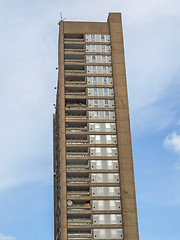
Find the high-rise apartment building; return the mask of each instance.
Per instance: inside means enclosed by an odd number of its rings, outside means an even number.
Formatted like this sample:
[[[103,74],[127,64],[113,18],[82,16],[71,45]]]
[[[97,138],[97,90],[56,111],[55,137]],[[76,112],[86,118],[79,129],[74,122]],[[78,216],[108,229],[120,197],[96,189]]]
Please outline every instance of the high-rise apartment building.
[[[128,102],[124,55],[122,26],[120,13],[110,13],[107,22],[76,22],[60,21],[59,39],[58,80],[56,110],[54,117],[54,218],[55,226],[54,230],[55,240],[72,240],[111,239],[138,240],[138,230],[134,178],[131,141]]]

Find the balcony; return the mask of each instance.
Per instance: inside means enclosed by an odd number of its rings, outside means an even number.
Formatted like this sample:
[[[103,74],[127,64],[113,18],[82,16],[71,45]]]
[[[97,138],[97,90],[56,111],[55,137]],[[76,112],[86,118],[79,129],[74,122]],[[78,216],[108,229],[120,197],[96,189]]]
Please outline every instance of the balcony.
[[[78,110],[67,110],[65,111],[66,119],[76,119],[79,120],[77,119],[82,120],[87,119],[86,112],[85,110],[81,110],[77,109]]]
[[[67,194],[70,195],[78,195],[82,196],[82,195],[84,196],[85,195],[89,196],[90,194],[90,190],[88,186],[87,187],[85,186],[67,186]]]
[[[73,64],[75,65],[71,64],[73,65],[67,64],[69,65],[65,65],[65,70],[64,68],[66,74],[67,73],[72,73],[74,74],[79,73],[77,74],[81,73],[79,74],[85,73],[85,66],[83,65],[77,65]]]
[[[66,136],[66,140],[71,141],[78,141],[87,142],[88,138],[87,140],[87,134],[67,134]]]
[[[91,215],[89,214],[68,214],[68,225],[87,225],[91,224]]]
[[[67,42],[66,40],[66,44],[65,42],[64,47],[65,53],[70,52],[79,52],[77,53],[81,52],[85,52],[84,45],[85,44],[81,41],[77,41],[73,42],[74,41],[69,41]]]
[[[78,133],[87,132],[87,122],[66,122],[66,132],[69,133]]]
[[[73,75],[71,76],[65,76],[65,84],[68,85],[84,85],[86,83],[85,78],[84,76],[79,76]]]
[[[90,208],[90,200],[68,200],[67,205],[68,205],[68,209],[72,209],[72,208],[76,209],[78,208],[82,209],[86,209],[89,210]]]
[[[80,159],[67,160],[69,159],[66,160],[67,168],[68,168],[72,170],[84,170],[90,167],[89,166],[88,160]]]
[[[85,108],[87,107],[86,102],[86,100],[84,99],[66,99],[65,104],[66,109],[77,108],[77,109],[81,108]],[[78,93],[77,91],[77,94],[85,94],[85,92],[80,92]]]
[[[65,93],[68,94],[86,94],[85,87],[77,87],[73,86],[75,87],[66,87],[65,89]]]
[[[80,240],[78,239],[85,240],[92,239],[92,236],[91,229],[81,228],[69,228],[67,234],[68,232],[68,240],[72,239],[73,240]]]
[[[70,183],[88,183],[89,181],[89,173],[79,172],[72,172],[74,173],[70,172],[72,173],[67,173],[67,182]]]
[[[65,60],[64,58],[65,64],[68,63],[84,63],[85,62],[84,55],[82,54],[65,54]]]

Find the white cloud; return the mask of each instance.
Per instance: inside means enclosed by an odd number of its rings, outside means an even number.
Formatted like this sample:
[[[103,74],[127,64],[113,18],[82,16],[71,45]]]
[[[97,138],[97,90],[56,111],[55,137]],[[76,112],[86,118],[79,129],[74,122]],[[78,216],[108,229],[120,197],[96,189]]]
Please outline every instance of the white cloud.
[[[0,233],[0,240],[16,240],[16,238],[14,237],[5,235]]]
[[[173,132],[173,133],[169,135],[165,138],[164,143],[165,147],[172,149],[173,151],[179,154],[180,154],[180,133],[179,135],[175,132]]]
[[[174,132],[168,135],[164,140],[164,146],[168,149],[169,149],[175,152],[180,157],[180,134],[178,134],[178,133],[174,131]],[[176,170],[180,170],[180,158],[179,159],[175,164],[175,166],[174,164]]]

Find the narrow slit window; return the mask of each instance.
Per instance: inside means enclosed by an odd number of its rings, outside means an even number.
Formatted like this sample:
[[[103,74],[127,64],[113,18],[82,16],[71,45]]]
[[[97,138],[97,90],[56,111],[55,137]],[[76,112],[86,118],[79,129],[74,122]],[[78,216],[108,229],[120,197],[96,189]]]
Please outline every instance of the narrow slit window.
[[[93,77],[93,84],[96,85],[97,85],[97,77]]]
[[[95,119],[98,119],[99,117],[99,112],[97,111],[95,111],[94,114]]]
[[[94,100],[94,107],[98,107],[98,104],[99,100],[95,99]]]
[[[93,66],[93,73],[96,73],[97,71],[97,67],[95,66]]]
[[[96,60],[96,56],[94,55],[92,55],[92,62],[95,62]]]
[[[91,41],[95,41],[95,35],[93,33],[91,36]]]
[[[108,119],[109,119],[110,114],[109,111],[105,111],[105,118]]]
[[[97,88],[93,88],[94,97],[95,96],[97,96],[98,89]]]
[[[105,107],[108,107],[109,105],[109,100],[107,99],[105,99],[104,102]]]
[[[104,96],[108,96],[108,88],[104,88]]]

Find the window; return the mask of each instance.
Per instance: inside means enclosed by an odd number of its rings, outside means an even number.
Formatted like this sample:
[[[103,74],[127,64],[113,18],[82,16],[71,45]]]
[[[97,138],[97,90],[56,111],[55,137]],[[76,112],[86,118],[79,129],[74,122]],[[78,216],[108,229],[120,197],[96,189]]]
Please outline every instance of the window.
[[[94,107],[98,107],[98,100],[96,99],[94,99]]]
[[[106,61],[106,56],[102,56],[102,63],[105,63]]]
[[[97,119],[99,118],[99,112],[98,111],[94,111],[94,118]]]
[[[96,154],[99,155],[101,154],[101,148],[96,148]]]
[[[115,191],[114,187],[109,187],[109,193],[114,193]]]
[[[99,130],[100,128],[100,123],[95,123],[95,130]]]
[[[95,35],[93,33],[91,36],[91,41],[95,41]]]
[[[108,107],[109,105],[109,100],[107,99],[105,99],[104,102],[105,107]]]
[[[96,143],[100,143],[100,135],[96,135],[95,137],[96,141]]]
[[[93,66],[93,73],[96,73],[97,71],[97,67],[95,66]]]
[[[97,96],[97,93],[98,89],[97,88],[93,88],[93,95],[96,96]]]
[[[96,56],[94,55],[92,55],[92,62],[95,62],[96,58]]]
[[[104,79],[104,85],[107,85],[107,79]]]
[[[105,118],[108,119],[109,119],[109,114],[110,116],[109,111],[105,111]]]
[[[97,77],[93,77],[93,84],[96,85],[97,85]]]
[[[117,229],[111,229],[111,237],[113,238],[117,238],[118,234],[118,233]]]
[[[101,35],[101,39],[102,41],[106,38],[105,37],[104,35]]]
[[[97,169],[101,169],[102,167],[102,162],[100,161],[96,161]]]
[[[104,88],[104,96],[108,96],[108,88]]]
[[[114,221],[112,222],[116,221],[116,215],[115,214],[111,214],[111,221]]]
[[[104,207],[104,201],[103,200],[99,200],[98,203],[98,207],[99,209],[103,209]]]
[[[113,161],[111,160],[109,160],[107,161],[108,169],[112,169],[113,167]]]
[[[106,128],[109,129],[111,128],[111,124],[109,123],[104,123],[106,124]]]
[[[101,48],[102,52],[105,52],[105,45],[102,45]]]
[[[114,200],[110,200],[110,205],[111,209],[114,209],[115,207],[115,201]]]
[[[114,182],[114,174],[108,174],[108,182]]]
[[[97,191],[99,194],[103,194],[103,187],[97,187]]]
[[[106,73],[106,66],[103,66],[103,73]]]
[[[106,229],[99,229],[99,238],[104,238],[106,235]]]
[[[95,45],[90,45],[92,46],[91,50],[92,48],[92,52],[95,52]]]
[[[106,140],[107,144],[111,144],[111,135],[106,135]]]
[[[107,152],[108,157],[109,156],[112,156],[112,148],[106,148]]]
[[[99,215],[99,221],[103,221],[104,223],[105,217],[104,215],[103,215]]]

